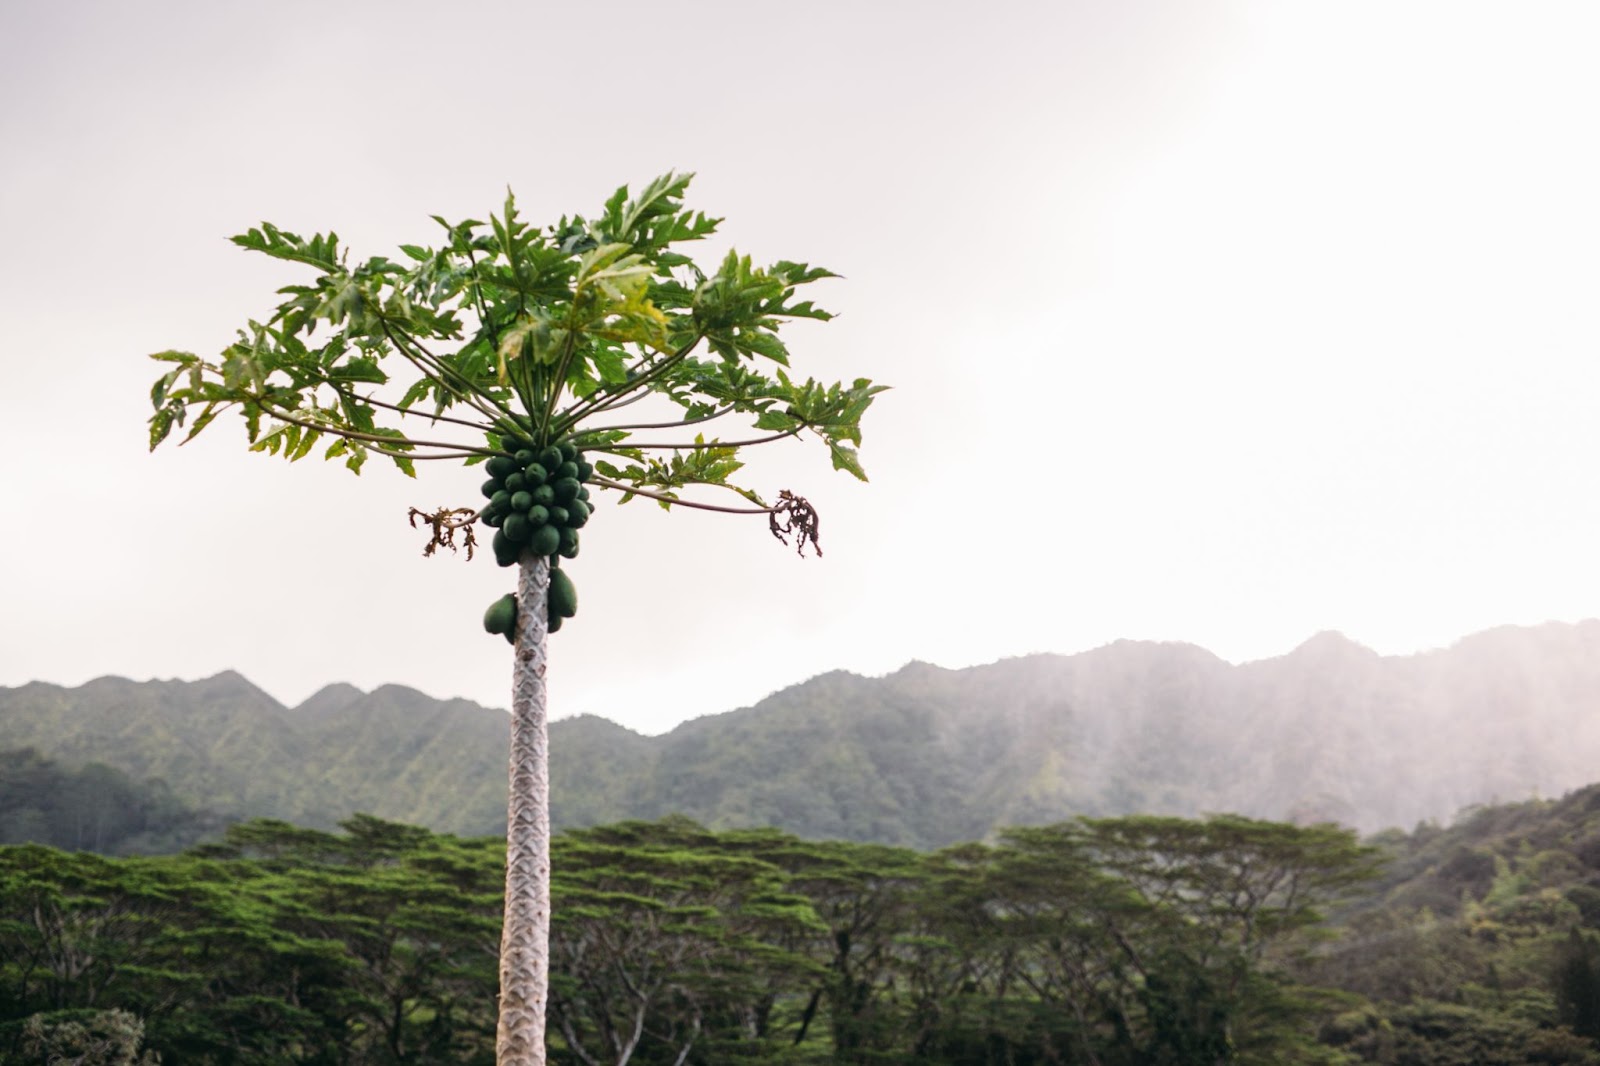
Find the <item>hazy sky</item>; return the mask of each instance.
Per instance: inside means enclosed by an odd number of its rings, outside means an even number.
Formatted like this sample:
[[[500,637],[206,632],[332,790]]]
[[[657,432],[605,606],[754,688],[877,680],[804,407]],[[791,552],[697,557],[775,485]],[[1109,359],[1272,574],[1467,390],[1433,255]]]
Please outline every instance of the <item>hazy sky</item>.
[[[1035,651],[1075,652],[1122,637],[1192,641],[1235,661],[1274,655],[1329,627],[1387,653],[1437,646],[1483,627],[1600,615],[1600,5],[1533,4],[1093,2],[690,4],[61,2],[0,4],[0,685],[120,676],[197,678],[233,667],[290,704],[329,682],[396,683],[503,707],[509,702],[509,649],[480,630],[482,609],[513,584],[490,560],[424,559],[406,507],[475,502],[479,474],[431,463],[416,482],[374,464],[360,479],[315,458],[293,466],[245,451],[242,425],[219,423],[186,448],[145,451],[152,350],[217,352],[298,273],[224,241],[264,219],[302,233],[335,228],[360,257],[436,240],[429,214],[484,217],[512,186],[531,221],[596,209],[613,188],[673,169],[697,171],[689,205],[726,218],[720,248],[824,264],[846,276],[816,293],[840,318],[795,332],[799,372],[890,383],[864,428],[869,486],[832,472],[816,443],[752,456],[757,487],[801,491],[822,510],[824,559],[796,560],[755,520],[603,505],[572,568],[583,610],[553,641],[553,713],[596,712],[645,731],[737,706],[832,667],[882,674],[915,657],[955,667]]]

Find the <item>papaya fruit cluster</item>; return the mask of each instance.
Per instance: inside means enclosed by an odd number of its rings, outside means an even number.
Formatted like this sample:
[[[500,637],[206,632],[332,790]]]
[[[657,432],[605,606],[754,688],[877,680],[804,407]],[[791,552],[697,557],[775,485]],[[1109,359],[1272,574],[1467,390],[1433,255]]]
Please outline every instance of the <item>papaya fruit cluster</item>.
[[[496,455],[485,464],[490,477],[481,488],[488,502],[479,513],[480,520],[496,530],[492,544],[497,563],[503,567],[516,565],[525,549],[551,558],[547,608],[548,631],[557,632],[565,619],[575,616],[578,598],[572,581],[559,567],[559,558],[575,558],[579,549],[578,530],[586,524],[592,512],[586,482],[594,468],[569,441],[536,452],[530,445],[504,442],[511,455]],[[508,643],[515,644],[518,613],[517,597],[509,593],[492,603],[484,615],[484,628],[488,633],[504,635]]]
[[[557,632],[566,618],[574,617],[577,610],[577,594],[570,576],[554,565],[549,572],[550,576],[547,601],[547,623],[549,632]],[[508,593],[492,603],[485,613],[483,620],[484,629],[489,633],[503,635],[508,643],[515,645],[519,606],[516,596]]]
[[[485,465],[490,476],[481,489],[488,502],[480,512],[480,520],[497,531],[491,541],[497,563],[504,568],[515,565],[526,549],[538,555],[574,558],[578,553],[578,531],[586,524],[591,513],[588,488],[584,484],[594,470],[570,441],[536,451],[530,447],[515,447],[513,455],[496,455]]]

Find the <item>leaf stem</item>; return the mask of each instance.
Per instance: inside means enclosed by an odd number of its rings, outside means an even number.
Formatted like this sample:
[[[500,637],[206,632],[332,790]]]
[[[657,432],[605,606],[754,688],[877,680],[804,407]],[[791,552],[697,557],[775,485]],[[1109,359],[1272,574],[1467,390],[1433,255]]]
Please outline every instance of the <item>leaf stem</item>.
[[[603,409],[611,409],[611,402],[647,385],[658,378],[669,368],[688,356],[704,337],[703,333],[697,333],[691,341],[665,358],[650,369],[622,385],[617,391],[606,393],[600,401],[584,401],[577,404],[561,415],[560,426],[563,432],[575,426],[580,419]]]
[[[627,494],[643,496],[674,505],[715,512],[735,514],[774,514],[775,508],[734,508],[684,500],[636,487],[633,487],[598,476],[591,476],[590,482],[621,491]]]
[[[290,415],[258,395],[250,396],[270,416],[280,421],[330,435],[368,443],[408,444],[414,447],[427,447],[447,450],[455,454],[432,456],[415,456],[403,451],[398,453],[408,458],[452,458],[468,455],[494,456],[503,453],[497,450],[463,445],[458,443],[394,438],[310,421]]]
[[[449,367],[412,336],[401,331],[407,342],[416,349],[415,353],[409,350],[385,319],[379,318],[385,333],[401,354],[425,373],[437,380],[460,400],[473,407],[498,424],[502,416],[514,423],[512,411],[474,386],[459,372]],[[457,385],[457,380],[467,391]]]
[[[437,413],[430,415],[370,397],[357,394],[352,390],[333,384],[334,389],[353,400],[394,411],[404,415],[427,418],[433,422],[447,422],[479,430],[486,430],[494,427]]]
[[[542,409],[539,430],[542,439],[548,444],[548,436],[555,409],[565,382],[575,350],[578,330],[572,318],[576,303],[575,299],[573,306],[569,307],[567,328],[561,357],[554,375],[551,380],[549,392]]]
[[[767,443],[797,435],[805,427],[799,426],[787,431],[766,436],[738,441],[715,441],[680,443],[636,443],[630,440],[617,443],[627,448],[654,449],[691,450],[717,448],[732,448]]]
[[[590,410],[586,415],[615,410],[637,403],[649,398],[653,394],[649,392],[644,392],[614,402],[603,404]]]
[[[599,432],[623,430],[680,428],[710,421],[723,416],[735,410],[736,405],[730,404],[707,415],[697,418],[669,422],[626,424],[587,428],[584,432]]]

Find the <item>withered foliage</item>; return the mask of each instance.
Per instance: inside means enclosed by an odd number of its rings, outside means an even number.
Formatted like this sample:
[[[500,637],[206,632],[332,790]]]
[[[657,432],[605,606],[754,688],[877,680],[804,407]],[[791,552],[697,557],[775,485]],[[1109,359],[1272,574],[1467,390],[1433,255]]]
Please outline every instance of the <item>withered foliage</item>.
[[[455,540],[456,532],[464,532],[463,544],[468,562],[472,559],[476,543],[473,527],[479,512],[471,508],[441,508],[431,514],[413,507],[409,511],[408,517],[411,528],[417,528],[419,518],[431,528],[431,539],[423,550],[424,557],[431,556],[441,547],[448,547],[453,553],[458,550]]]
[[[796,495],[787,490],[780,490],[779,501],[769,512],[769,528],[774,536],[787,546],[791,532],[795,537],[795,545],[799,556],[804,557],[808,542],[819,558],[823,555],[818,539],[820,527],[820,519],[814,507],[804,498]]]

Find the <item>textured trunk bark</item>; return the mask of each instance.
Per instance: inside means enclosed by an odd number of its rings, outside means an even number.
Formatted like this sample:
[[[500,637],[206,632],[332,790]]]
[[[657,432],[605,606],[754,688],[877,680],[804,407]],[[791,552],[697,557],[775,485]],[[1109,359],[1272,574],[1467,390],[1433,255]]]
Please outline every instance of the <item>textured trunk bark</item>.
[[[550,837],[547,712],[546,706],[548,558],[525,556],[519,565],[518,606],[510,745],[506,885],[500,964],[500,994],[496,1066],[544,1066],[550,909]]]

